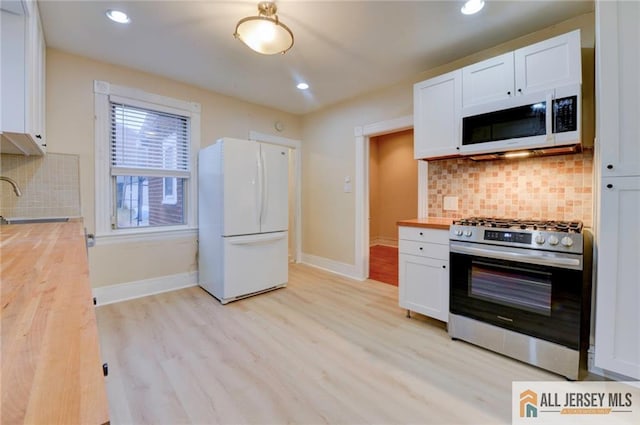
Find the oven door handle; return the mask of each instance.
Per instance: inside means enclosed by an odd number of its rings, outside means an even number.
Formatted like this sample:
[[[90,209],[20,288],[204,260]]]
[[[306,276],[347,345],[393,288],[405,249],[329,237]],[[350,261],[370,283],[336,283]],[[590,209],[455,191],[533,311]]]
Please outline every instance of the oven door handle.
[[[481,248],[475,247],[456,245],[450,245],[450,251],[457,253],[481,256],[489,258],[506,260],[526,263],[535,264],[580,270],[582,269],[582,261],[577,258],[552,257],[541,253],[531,253],[523,254],[511,252],[505,252]]]

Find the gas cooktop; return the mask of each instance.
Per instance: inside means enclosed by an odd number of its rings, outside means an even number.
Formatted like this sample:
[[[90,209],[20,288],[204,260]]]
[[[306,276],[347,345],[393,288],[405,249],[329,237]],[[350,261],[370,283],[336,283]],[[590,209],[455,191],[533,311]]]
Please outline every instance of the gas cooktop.
[[[492,228],[531,230],[536,230],[552,232],[581,233],[584,224],[580,221],[568,221],[538,220],[526,219],[526,220],[503,218],[479,217],[472,217],[452,221],[454,225],[487,227]]]
[[[450,240],[468,243],[476,243],[493,245],[510,246],[535,250],[553,251],[566,253],[583,254],[583,223],[578,221],[528,220],[479,217],[472,217],[453,221],[450,227]]]

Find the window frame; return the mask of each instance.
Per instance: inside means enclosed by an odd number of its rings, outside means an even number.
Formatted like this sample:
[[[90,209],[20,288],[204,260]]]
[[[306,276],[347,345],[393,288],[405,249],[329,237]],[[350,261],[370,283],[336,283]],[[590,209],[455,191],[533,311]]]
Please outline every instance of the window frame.
[[[185,101],[149,93],[136,89],[112,84],[97,80],[94,81],[95,135],[95,234],[97,239],[106,238],[115,241],[120,240],[130,240],[132,236],[149,236],[155,239],[159,236],[178,236],[197,233],[197,155],[200,145],[200,117],[201,107],[199,103]],[[110,100],[137,107],[189,117],[190,150],[189,165],[189,177],[184,180],[185,224],[114,229],[112,225],[114,219],[116,196],[112,181],[110,157],[111,153],[110,126]]]

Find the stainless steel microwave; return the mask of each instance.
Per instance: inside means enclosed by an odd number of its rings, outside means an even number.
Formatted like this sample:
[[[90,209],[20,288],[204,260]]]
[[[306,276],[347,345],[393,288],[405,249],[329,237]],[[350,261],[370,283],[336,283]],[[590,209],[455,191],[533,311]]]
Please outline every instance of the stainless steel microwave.
[[[541,92],[516,96],[505,100],[465,108],[462,113],[462,139],[460,148],[461,154],[495,153],[514,150],[539,148],[580,143],[581,102],[580,85],[572,85]]]

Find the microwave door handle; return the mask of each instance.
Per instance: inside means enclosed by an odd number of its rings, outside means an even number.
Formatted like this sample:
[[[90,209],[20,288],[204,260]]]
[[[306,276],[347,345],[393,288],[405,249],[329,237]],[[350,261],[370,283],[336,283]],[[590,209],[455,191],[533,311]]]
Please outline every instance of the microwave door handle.
[[[528,263],[564,268],[568,268],[580,270],[582,267],[581,260],[574,258],[551,257],[547,256],[531,254],[523,254],[511,252],[504,252],[481,248],[456,245],[450,245],[450,251],[457,253],[481,256],[489,258]]]
[[[546,100],[547,110],[545,115],[546,135],[546,141],[553,143],[555,139],[553,132],[553,122],[554,114],[553,101],[554,99],[553,92],[549,92],[546,96]]]

